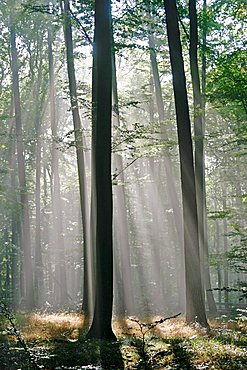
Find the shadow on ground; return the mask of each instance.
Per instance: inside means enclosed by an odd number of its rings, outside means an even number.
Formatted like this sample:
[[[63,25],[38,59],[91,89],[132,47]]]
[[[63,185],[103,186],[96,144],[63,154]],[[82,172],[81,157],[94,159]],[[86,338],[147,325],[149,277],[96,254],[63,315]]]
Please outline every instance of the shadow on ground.
[[[84,340],[82,339],[75,342],[54,342],[54,340],[47,356],[43,356],[42,363],[47,369],[55,369],[78,368],[92,369],[119,370],[124,369],[124,365],[118,342],[113,342],[94,340]]]

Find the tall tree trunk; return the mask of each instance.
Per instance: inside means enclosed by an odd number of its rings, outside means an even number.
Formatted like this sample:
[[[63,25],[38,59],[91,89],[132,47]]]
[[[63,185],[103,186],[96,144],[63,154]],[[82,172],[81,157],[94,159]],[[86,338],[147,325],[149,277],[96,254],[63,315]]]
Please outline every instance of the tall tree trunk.
[[[37,307],[43,306],[44,301],[44,270],[42,253],[41,234],[41,177],[42,155],[42,145],[41,141],[42,125],[42,118],[43,114],[44,102],[46,95],[46,81],[42,73],[43,54],[41,50],[39,61],[39,68],[37,78],[37,84],[35,96],[36,100],[35,115],[36,146],[36,167],[35,196],[36,215],[35,228],[35,290],[36,294],[35,298]],[[41,83],[45,80],[45,86]],[[38,47],[37,52],[38,54]]]
[[[193,94],[194,120],[195,149],[195,173],[196,183],[197,205],[198,214],[199,236],[199,242],[201,250],[203,251],[205,237],[204,232],[204,216],[203,207],[205,192],[203,187],[204,169],[204,145],[203,140],[204,130],[202,120],[202,104],[201,99],[200,84],[198,64],[198,52],[197,54],[198,40],[197,18],[196,9],[196,4],[195,0],[189,0],[190,29],[190,66],[192,82]],[[202,252],[200,257],[203,257],[203,252]]]
[[[50,112],[52,136],[52,170],[53,186],[52,190],[53,216],[55,243],[55,263],[55,278],[54,282],[56,287],[57,295],[56,299],[58,305],[63,305],[67,303],[67,282],[65,265],[64,246],[64,241],[62,233],[63,218],[62,213],[61,204],[59,166],[59,160],[58,156],[59,152],[56,142],[57,132],[57,122],[55,108],[56,107],[55,100],[55,80],[54,65],[52,44],[53,40],[52,30],[48,29],[48,47],[49,69],[50,104]]]
[[[49,228],[51,217],[49,212],[47,212],[48,206],[48,193],[47,172],[47,164],[45,163],[43,158],[43,192],[44,190],[43,202],[44,206],[43,207],[42,218],[43,230],[45,231],[42,236],[43,241],[44,245],[49,245],[50,242],[49,233],[46,231],[50,229]],[[51,263],[51,254],[50,247],[46,252],[45,256],[46,264],[44,271],[45,273],[46,271],[46,287],[48,294],[46,292],[45,296],[48,301],[53,294],[53,283],[54,283],[53,279]]]
[[[31,244],[30,228],[29,209],[27,187],[26,180],[25,159],[24,154],[22,125],[21,114],[21,107],[19,83],[18,62],[18,58],[16,44],[16,36],[15,27],[11,25],[10,33],[11,35],[11,51],[12,63],[11,67],[12,69],[13,89],[14,99],[15,115],[16,129],[17,151],[18,173],[20,191],[20,195],[22,211],[22,231],[21,242],[24,258],[23,265],[24,263],[25,291],[25,303],[28,308],[34,307],[33,271],[32,267]]]
[[[41,190],[41,145],[40,134],[38,131],[37,135],[36,154],[36,180],[35,197],[36,213],[35,236],[35,274],[36,306],[39,307],[44,301],[43,297],[44,291],[44,280],[43,265],[41,247],[41,204],[40,200]]]
[[[160,78],[159,73],[157,60],[155,48],[155,43],[154,38],[152,33],[149,33],[149,45],[151,64],[152,70],[155,89],[155,94],[158,111],[161,132],[161,136],[162,140],[167,140],[167,135],[164,128],[165,115]],[[182,219],[178,199],[174,182],[174,178],[172,168],[172,164],[170,156],[168,151],[164,149],[163,153],[165,157],[165,161],[164,162],[165,166],[165,170],[167,182],[167,189],[173,210],[174,216],[176,220],[176,230],[180,241],[182,242]]]
[[[5,251],[5,255],[4,260],[5,258],[5,280],[4,284],[5,298],[7,301],[10,301],[11,296],[9,295],[11,294],[10,291],[10,243],[9,236],[8,227],[7,225],[5,226],[4,237]]]
[[[223,309],[222,308],[222,283],[221,270],[219,262],[217,264],[217,281],[218,285],[217,288],[219,289],[218,292],[218,296],[219,310]],[[215,221],[215,230],[216,228],[215,235],[215,248],[219,258],[220,250],[220,236],[219,223],[217,219]]]
[[[200,248],[201,266],[203,282],[202,283],[206,293],[210,313],[215,315],[217,311],[211,287],[208,257],[208,244],[206,230],[206,202],[205,179],[205,166],[204,143],[205,119],[205,101],[202,102],[202,98],[200,86],[200,81],[198,63],[198,27],[196,5],[196,0],[190,0],[189,3],[190,27],[190,65],[192,81],[193,95],[194,119],[195,151],[195,168],[196,190],[197,199],[199,243]],[[203,84],[205,90],[205,72],[206,65],[203,59],[203,75],[204,79]],[[206,41],[205,34],[204,35],[204,42]]]
[[[11,271],[12,281],[11,279],[12,287],[12,297],[13,295],[12,303],[14,308],[18,307],[19,301],[20,290],[19,271],[18,262],[20,258],[20,236],[18,232],[18,223],[20,223],[20,216],[18,211],[17,213],[13,206],[11,214],[11,242],[12,246],[11,257]],[[17,204],[16,187],[17,189],[16,178],[16,161],[15,146],[14,144],[11,150],[9,162],[10,174],[10,184],[11,198],[14,204]]]
[[[175,245],[178,244],[178,246],[176,249],[176,258],[179,258],[179,251],[181,253],[183,246],[183,235],[182,216],[177,194],[176,193],[176,189],[171,158],[168,150],[164,149],[163,151],[166,180],[167,191],[169,202],[170,202],[169,207],[172,207],[174,220],[173,224],[175,227],[174,231],[177,235],[173,234],[174,241]],[[154,37],[152,32],[150,32],[148,37],[149,41],[149,46],[151,65],[155,90],[156,103],[157,105],[160,125],[161,137],[162,141],[167,139],[167,135],[164,128],[165,114],[160,78],[159,73],[156,53],[155,48],[155,42]],[[179,278],[178,284],[181,290],[184,284],[183,280],[183,271],[180,271],[180,274],[177,275]],[[183,307],[184,298],[181,293],[179,296],[179,306]],[[179,259],[177,261],[179,264]]]
[[[227,229],[227,220],[225,216],[223,219],[223,251],[225,255],[228,251],[228,247]],[[229,276],[227,266],[224,266],[223,274],[224,280],[224,288],[227,288],[229,287]],[[228,310],[229,306],[229,293],[226,289],[224,292],[225,309]],[[227,198],[226,190],[224,186],[223,189],[223,211],[227,211],[226,196]]]
[[[150,72],[150,80],[149,84],[150,88],[149,94],[150,93],[149,110],[149,121],[152,122],[154,121],[154,86],[152,70]]]
[[[85,165],[83,134],[79,112],[76,81],[74,61],[73,43],[72,34],[71,17],[69,4],[69,0],[64,0],[64,33],[66,48],[67,66],[69,82],[70,96],[71,107],[73,120],[75,139],[79,183],[80,199],[82,223],[84,262],[84,272],[83,295],[83,311],[85,316],[88,317],[91,310],[90,311],[92,292],[92,288],[89,277],[90,273],[90,266],[91,262],[89,258],[90,250],[89,252],[88,225],[89,214],[88,207],[88,202]],[[88,320],[84,321],[88,323]]]
[[[94,315],[92,325],[88,333],[88,337],[111,339],[115,338],[111,327],[113,296],[113,252],[112,229],[112,215],[113,211],[112,198],[111,163],[111,127],[112,105],[112,40],[111,17],[111,4],[110,0],[96,0],[95,5],[95,35],[94,54],[95,62],[94,91],[96,104],[95,109],[94,133],[93,138],[94,142],[93,146],[94,154],[93,154],[95,169],[96,201],[96,286]]]
[[[11,278],[12,304],[15,309],[18,305],[19,301],[19,290],[20,286],[18,273],[19,275],[18,263],[20,256],[20,242],[19,244],[20,237],[18,234],[18,230],[17,223],[20,222],[20,216],[18,211],[16,211],[15,207],[12,207],[11,214],[11,243],[12,247],[11,252]],[[12,118],[9,122],[9,134],[10,138],[8,156],[9,173],[10,191],[10,198],[13,204],[17,205],[17,196],[16,191],[17,187],[16,180],[17,173],[16,152],[16,143],[15,136],[13,133],[13,129],[14,121]],[[11,102],[10,117],[13,117],[14,111],[14,103],[12,97]]]
[[[12,212],[11,221],[11,242],[12,246],[11,257],[11,274],[12,278],[11,282],[12,286],[12,298],[13,296],[12,303],[12,304],[15,309],[18,305],[19,301],[19,287],[18,270],[19,272],[18,266],[18,262],[20,254],[19,251],[19,243],[17,227],[17,223],[16,216],[15,212]],[[12,184],[13,186],[12,180],[11,182],[11,189],[13,189]]]
[[[195,177],[193,161],[193,154],[191,132],[188,102],[184,68],[178,21],[178,14],[175,0],[164,0],[166,14],[166,18],[168,41],[173,78],[173,83],[175,102],[177,122],[180,162],[182,192],[183,212],[184,234],[185,270],[186,294],[186,320],[188,323],[197,322],[204,326],[208,326],[203,299],[199,250],[198,222],[196,198]]]
[[[117,171],[118,175],[117,179],[118,183],[115,187],[116,203],[116,216],[115,218],[117,223],[116,232],[116,236],[118,239],[117,245],[119,246],[121,270],[120,277],[121,283],[120,281],[121,286],[116,288],[120,290],[119,294],[120,304],[117,305],[123,308],[122,312],[118,312],[118,314],[129,314],[133,313],[134,307],[134,297],[132,283],[132,275],[130,257],[130,246],[128,224],[126,209],[126,197],[124,183],[125,182],[122,156],[116,153],[114,153],[113,159],[114,167]],[[113,71],[112,78],[113,104],[114,108],[113,117],[113,126],[116,128],[120,128],[118,95],[117,84],[117,75],[116,66],[115,53],[113,50],[112,73]],[[117,224],[119,220],[122,224]]]

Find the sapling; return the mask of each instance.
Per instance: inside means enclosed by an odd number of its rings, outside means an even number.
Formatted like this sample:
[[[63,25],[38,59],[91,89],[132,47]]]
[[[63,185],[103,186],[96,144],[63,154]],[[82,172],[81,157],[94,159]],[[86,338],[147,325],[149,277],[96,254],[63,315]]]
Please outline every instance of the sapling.
[[[141,361],[144,365],[144,369],[147,370],[150,368],[149,365],[149,360],[146,348],[148,347],[148,345],[146,341],[146,334],[156,327],[157,325],[161,324],[170,319],[172,319],[178,317],[181,313],[176,314],[176,315],[156,320],[150,323],[146,323],[141,321],[137,318],[131,317],[129,317],[129,320],[136,323],[141,334],[141,345],[140,349]]]

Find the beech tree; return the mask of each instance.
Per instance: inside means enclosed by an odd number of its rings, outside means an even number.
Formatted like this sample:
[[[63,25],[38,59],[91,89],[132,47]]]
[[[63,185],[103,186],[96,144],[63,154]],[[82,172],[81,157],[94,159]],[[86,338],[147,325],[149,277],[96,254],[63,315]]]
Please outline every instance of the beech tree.
[[[195,178],[191,132],[188,101],[182,51],[178,21],[178,14],[175,0],[164,0],[166,15],[166,20],[168,41],[173,79],[173,84],[176,112],[180,162],[183,211],[184,243],[185,261],[186,306],[186,322],[198,322],[204,326],[208,326],[205,311],[202,292],[202,283],[200,265],[198,225]]]
[[[93,321],[91,327],[88,333],[88,337],[111,339],[115,338],[111,327],[113,296],[113,251],[112,228],[112,216],[113,212],[112,197],[111,162],[111,133],[112,111],[112,37],[111,14],[111,0],[96,0],[95,5],[95,24],[94,47],[94,72],[93,81],[95,85],[94,97],[93,138],[93,161],[95,178],[96,226],[96,258],[95,303]]]
[[[29,211],[28,195],[26,177],[25,160],[25,156],[23,142],[22,122],[21,115],[21,102],[20,97],[18,57],[16,43],[16,33],[13,19],[10,26],[12,67],[12,73],[13,89],[15,113],[16,133],[17,152],[18,174],[19,183],[22,214],[21,244],[24,257],[23,261],[25,282],[25,305],[29,308],[34,307],[34,298],[33,275],[32,263],[31,246],[30,224]]]
[[[67,66],[69,82],[70,98],[74,129],[76,151],[78,172],[79,184],[81,212],[83,232],[83,242],[84,262],[83,309],[85,316],[89,315],[90,296],[89,293],[90,289],[89,284],[89,276],[90,272],[89,265],[90,261],[88,256],[89,252],[88,250],[89,246],[88,239],[88,221],[89,217],[87,188],[85,169],[84,147],[82,126],[79,111],[75,70],[74,61],[73,40],[72,36],[71,13],[69,2],[70,1],[66,0],[64,2],[64,24],[64,33],[66,49]]]
[[[48,49],[49,71],[50,117],[52,136],[52,161],[51,166],[52,172],[51,176],[52,180],[52,205],[53,211],[54,233],[53,235],[55,243],[60,248],[56,250],[55,261],[55,277],[53,277],[55,284],[55,293],[56,303],[62,305],[66,303],[68,298],[67,287],[67,283],[65,263],[64,246],[64,239],[62,234],[63,216],[61,206],[61,192],[59,168],[59,151],[56,140],[57,138],[57,125],[56,106],[55,83],[54,58],[53,55],[53,32],[51,28],[48,31]]]
[[[197,200],[198,222],[199,245],[200,249],[201,267],[203,290],[205,290],[210,313],[215,315],[217,310],[211,288],[210,275],[208,264],[208,247],[206,221],[206,206],[205,175],[204,135],[205,133],[205,116],[203,113],[203,104],[200,84],[200,80],[198,62],[198,26],[197,17],[196,0],[190,0],[189,3],[190,29],[190,66],[192,83],[193,95],[194,124],[195,146],[194,157],[195,155],[195,169],[196,191]]]

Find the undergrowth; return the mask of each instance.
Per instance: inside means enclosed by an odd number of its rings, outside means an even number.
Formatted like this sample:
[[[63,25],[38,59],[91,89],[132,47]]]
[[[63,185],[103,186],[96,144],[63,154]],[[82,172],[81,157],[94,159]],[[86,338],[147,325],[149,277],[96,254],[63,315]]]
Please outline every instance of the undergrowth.
[[[114,330],[118,338],[117,342],[111,343],[106,341],[88,340],[81,331],[83,324],[83,316],[75,313],[19,313],[14,316],[8,310],[4,312],[2,307],[0,317],[0,370],[23,370],[32,369],[57,370],[104,369],[109,370],[160,369],[173,370],[177,369],[186,370],[192,369],[239,370],[247,368],[247,341],[246,320],[229,320],[223,318],[210,322],[211,329],[210,333],[197,326],[189,326],[181,319],[164,320],[160,317],[151,317],[143,319],[133,318],[115,319],[113,323]]]

